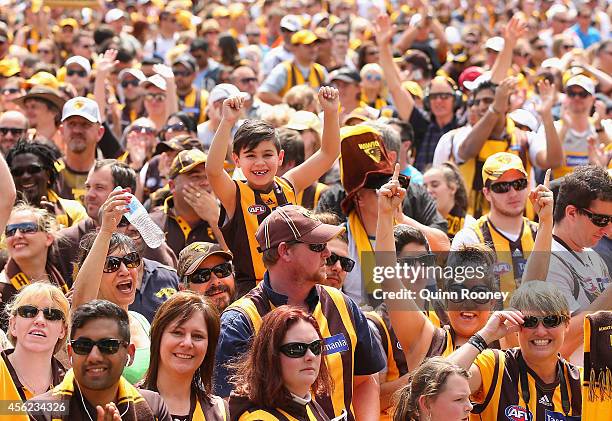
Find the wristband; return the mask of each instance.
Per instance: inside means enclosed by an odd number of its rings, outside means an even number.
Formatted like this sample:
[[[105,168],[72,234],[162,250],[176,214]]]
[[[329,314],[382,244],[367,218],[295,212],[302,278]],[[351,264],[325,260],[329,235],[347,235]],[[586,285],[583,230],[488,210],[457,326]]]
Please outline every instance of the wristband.
[[[484,350],[488,348],[488,344],[486,342],[482,337],[482,336],[477,333],[476,332],[468,341],[468,343],[472,345],[476,348],[477,348],[480,353],[484,351]]]

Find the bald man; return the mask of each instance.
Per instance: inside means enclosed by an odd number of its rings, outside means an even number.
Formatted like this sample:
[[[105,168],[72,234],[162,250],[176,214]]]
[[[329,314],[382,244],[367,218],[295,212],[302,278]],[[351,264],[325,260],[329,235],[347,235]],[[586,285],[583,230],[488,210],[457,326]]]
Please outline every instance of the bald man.
[[[0,115],[0,152],[5,156],[7,152],[19,139],[26,136],[28,125],[27,117],[22,113],[18,111],[6,111]]]

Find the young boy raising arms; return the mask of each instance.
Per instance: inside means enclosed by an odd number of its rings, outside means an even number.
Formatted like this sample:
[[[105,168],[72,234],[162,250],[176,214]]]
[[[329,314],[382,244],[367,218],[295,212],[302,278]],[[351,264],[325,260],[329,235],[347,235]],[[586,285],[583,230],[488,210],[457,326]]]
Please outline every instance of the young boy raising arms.
[[[276,207],[296,203],[296,196],[303,190],[312,184],[331,168],[340,153],[340,137],[338,112],[339,100],[338,90],[331,87],[322,87],[319,91],[318,98],[324,113],[324,123],[321,148],[303,163],[287,172],[282,178],[276,176],[278,168],[282,165],[283,155],[274,127],[262,120],[246,120],[235,133],[232,151],[232,156],[236,166],[240,168],[246,180],[233,180],[224,169],[224,164],[232,129],[240,117],[245,97],[239,96],[230,97],[223,102],[222,119],[211,144],[206,165],[206,171],[210,184],[222,205],[219,225],[228,246],[234,255],[235,275],[238,297],[243,295],[256,285],[263,277],[265,269],[261,253],[254,235],[261,221]]]

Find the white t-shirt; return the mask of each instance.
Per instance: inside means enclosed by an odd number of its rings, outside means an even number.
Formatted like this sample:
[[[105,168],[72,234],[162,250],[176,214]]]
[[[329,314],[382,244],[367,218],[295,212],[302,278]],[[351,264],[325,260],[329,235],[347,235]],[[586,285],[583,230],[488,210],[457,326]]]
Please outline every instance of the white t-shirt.
[[[588,153],[588,137],[597,135],[594,127],[591,123],[585,132],[578,132],[572,129],[568,129],[564,138],[560,139],[565,157],[564,165],[571,167],[581,166],[589,164]],[[530,142],[530,156],[534,153],[546,148],[546,142],[543,124],[537,132],[537,141],[532,145]],[[557,131],[561,131],[562,121],[555,121],[554,125]],[[536,161],[532,160],[532,163]]]
[[[458,152],[460,146],[472,129],[472,125],[468,125],[451,130],[443,135],[440,139],[435,150],[432,165],[433,167],[437,167],[451,159],[451,153],[455,163],[464,163],[459,157]]]

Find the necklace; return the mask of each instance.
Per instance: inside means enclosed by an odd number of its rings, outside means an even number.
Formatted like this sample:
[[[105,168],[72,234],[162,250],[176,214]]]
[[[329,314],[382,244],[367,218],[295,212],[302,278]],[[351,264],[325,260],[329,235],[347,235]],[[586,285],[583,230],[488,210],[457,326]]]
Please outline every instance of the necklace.
[[[35,396],[36,396],[45,392],[48,390],[50,386],[52,386],[53,381],[49,382],[44,389],[40,392],[39,392],[27,382],[25,381],[23,376],[21,375],[20,374],[15,365],[13,365],[13,367],[20,383],[24,386]],[[13,361],[10,362],[13,363]]]
[[[90,421],[94,421],[88,410],[84,401],[83,393],[82,392],[78,383],[75,378],[74,382],[77,386],[81,399],[82,404],[85,411]],[[122,419],[123,417],[127,412],[129,408],[129,403],[128,403],[126,408],[123,413],[120,414],[120,418]]]

